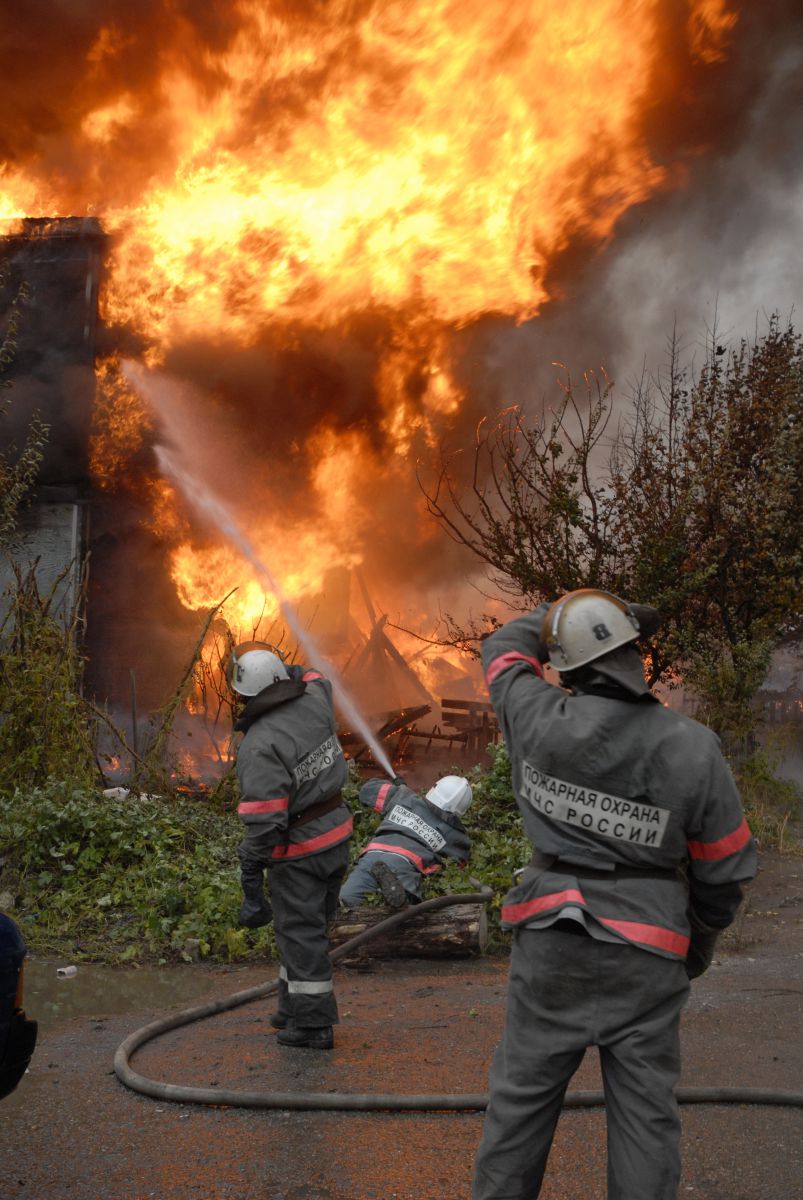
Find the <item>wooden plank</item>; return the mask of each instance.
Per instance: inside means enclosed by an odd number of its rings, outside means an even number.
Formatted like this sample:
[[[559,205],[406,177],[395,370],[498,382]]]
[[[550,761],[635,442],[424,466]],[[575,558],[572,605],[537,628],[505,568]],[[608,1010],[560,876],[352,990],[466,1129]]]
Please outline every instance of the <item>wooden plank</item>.
[[[469,700],[441,698],[440,702],[442,709],[448,708],[461,712],[474,713],[493,712],[493,707],[489,702]]]

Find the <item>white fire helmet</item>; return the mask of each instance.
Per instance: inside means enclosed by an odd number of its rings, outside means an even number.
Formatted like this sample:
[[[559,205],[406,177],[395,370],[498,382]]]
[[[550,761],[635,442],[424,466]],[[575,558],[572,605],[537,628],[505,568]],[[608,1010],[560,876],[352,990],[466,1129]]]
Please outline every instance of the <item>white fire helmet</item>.
[[[289,675],[282,658],[265,644],[249,642],[235,647],[231,655],[227,674],[230,687],[239,694],[248,697],[255,696],[265,688],[276,682],[288,679]]]
[[[616,596],[601,590],[586,588],[567,593],[552,605],[545,616],[540,636],[547,649],[550,663],[559,671],[569,671],[592,662],[616,648],[636,640],[641,635],[639,621],[626,603]]]
[[[465,778],[450,775],[442,777],[426,794],[426,799],[437,808],[461,816],[466,813],[472,801],[473,796],[471,787]]]

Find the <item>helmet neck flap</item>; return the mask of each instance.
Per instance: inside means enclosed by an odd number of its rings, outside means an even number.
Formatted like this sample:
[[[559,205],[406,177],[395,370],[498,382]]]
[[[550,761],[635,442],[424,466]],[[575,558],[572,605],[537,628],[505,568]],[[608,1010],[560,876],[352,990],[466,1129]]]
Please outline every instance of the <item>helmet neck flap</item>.
[[[248,698],[242,711],[233,726],[236,732],[246,732],[254,722],[267,713],[276,708],[300,697],[307,690],[307,684],[301,679],[284,679],[271,684],[256,695]]]

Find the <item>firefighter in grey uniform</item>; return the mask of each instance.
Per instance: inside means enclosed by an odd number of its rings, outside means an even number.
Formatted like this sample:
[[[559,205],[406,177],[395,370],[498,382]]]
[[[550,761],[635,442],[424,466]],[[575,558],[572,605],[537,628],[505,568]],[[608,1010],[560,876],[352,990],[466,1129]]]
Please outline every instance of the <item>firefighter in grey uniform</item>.
[[[353,818],[340,792],[348,772],[335,727],[331,684],[317,671],[285,664],[275,652],[256,643],[246,643],[233,652],[229,669],[230,686],[247,701],[234,729],[245,733],[236,757],[240,794],[238,812],[246,833],[238,849],[244,898],[240,913],[241,923],[253,928],[273,921],[280,962],[278,1010],[270,1019],[281,1045],[330,1050],[333,1044],[333,1026],[338,1020],[328,949],[328,926],[336,911],[339,888],[347,867]],[[264,879],[266,869],[270,900],[264,894]]]
[[[471,788],[465,777],[445,776],[422,797],[399,779],[389,782],[371,778],[359,792],[360,803],[382,814],[382,820],[341,890],[340,903],[348,907],[357,906],[368,893],[382,890],[386,900],[394,907],[421,901],[423,879],[441,870],[441,858],[448,857],[464,867],[468,859],[470,839],[460,819],[469,808],[472,798]],[[392,883],[381,869],[381,864],[390,872]]]
[[[679,1116],[673,1090],[680,1071],[679,1022],[690,981],[710,965],[716,937],[732,921],[741,899],[741,884],[755,876],[756,850],[716,735],[698,723],[663,706],[648,690],[635,640],[658,629],[658,612],[593,589],[580,589],[503,626],[483,641],[482,658],[490,693],[511,758],[515,797],[535,853],[504,901],[501,920],[513,933],[506,1025],[490,1070],[490,1098],[476,1161],[472,1200],[532,1200],[539,1195],[551,1142],[567,1086],[589,1045],[599,1046],[608,1124],[608,1200],[675,1200],[679,1179]],[[560,671],[561,688],[546,682],[542,667],[547,660]]]

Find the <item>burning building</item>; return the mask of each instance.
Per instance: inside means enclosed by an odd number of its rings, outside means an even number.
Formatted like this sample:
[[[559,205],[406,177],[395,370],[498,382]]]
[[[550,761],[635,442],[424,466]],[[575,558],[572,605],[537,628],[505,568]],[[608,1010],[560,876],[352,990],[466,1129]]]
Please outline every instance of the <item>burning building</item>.
[[[7,452],[24,443],[33,413],[39,416],[49,431],[31,503],[22,509],[13,557],[24,570],[35,567],[40,590],[44,595],[58,581],[57,606],[69,611],[77,603],[83,568],[89,563],[87,604],[83,616],[88,691],[119,714],[133,701],[141,719],[162,702],[181,671],[197,634],[196,605],[182,605],[169,569],[174,542],[150,517],[147,488],[139,489],[139,472],[153,485],[152,439],[148,437],[148,422],[117,369],[118,359],[98,355],[98,296],[109,240],[95,218],[27,218],[13,225],[0,242],[1,311],[17,303],[22,309],[13,357],[13,407],[0,447]],[[299,623],[313,630],[317,645],[358,679],[361,702],[389,735],[408,731],[413,718],[435,710],[436,699],[387,634],[387,614],[376,611],[361,569],[332,565],[316,572],[314,588],[299,590],[294,605]],[[253,630],[286,639],[273,596],[263,592],[254,603]],[[439,656],[440,674],[432,679],[458,692],[474,686],[467,671]],[[245,629],[220,620],[213,625],[207,664]],[[136,747],[137,711],[131,712],[131,736]],[[356,596],[362,609],[361,626],[352,612]],[[192,736],[191,721],[179,722],[186,736]],[[8,563],[1,584],[12,582]],[[200,700],[191,696],[190,706],[197,714]],[[124,463],[123,484],[113,482]],[[209,583],[210,603],[219,581]]]

